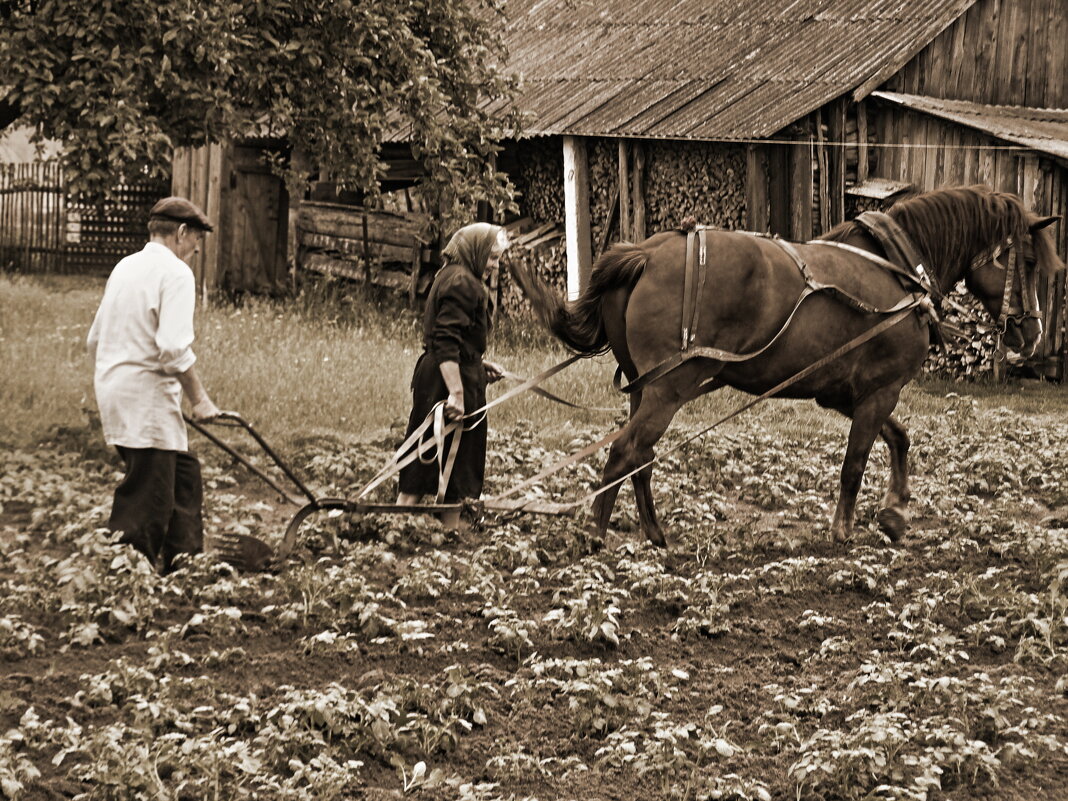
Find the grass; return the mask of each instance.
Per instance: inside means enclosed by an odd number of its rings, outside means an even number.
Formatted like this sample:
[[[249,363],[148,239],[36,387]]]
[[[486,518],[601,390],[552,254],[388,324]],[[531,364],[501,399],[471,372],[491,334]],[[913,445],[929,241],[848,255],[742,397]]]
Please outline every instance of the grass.
[[[284,449],[307,437],[327,435],[358,441],[396,436],[406,423],[410,402],[409,379],[422,345],[420,317],[389,296],[335,283],[316,285],[290,301],[251,299],[240,304],[216,303],[197,310],[197,363],[210,394],[220,407],[240,411],[274,444]],[[91,366],[83,345],[103,288],[103,279],[59,276],[33,277],[0,274],[0,362],[7,366],[0,390],[0,443],[22,447],[47,438],[56,427],[84,428],[95,405]],[[610,385],[615,361],[607,356],[574,364],[545,385],[556,394],[584,405],[618,410],[608,413],[575,411],[527,393],[493,409],[491,427],[504,432],[524,423],[549,447],[561,447],[589,428],[608,432],[622,420],[628,405]],[[961,385],[929,379],[906,388],[898,414],[907,422],[910,415],[936,413],[948,405],[944,395],[951,392],[974,397],[981,408],[1006,407],[1024,414],[1063,414],[1068,398],[1062,387],[1036,382]],[[519,375],[532,376],[566,357],[565,351],[530,322],[505,320],[497,327],[488,355]],[[772,401],[731,421],[726,428],[751,426],[754,419],[789,436],[808,431],[846,431],[846,420],[804,401]],[[748,396],[727,389],[685,406],[676,421],[683,426],[702,427],[745,402]],[[510,385],[491,389],[491,399]]]

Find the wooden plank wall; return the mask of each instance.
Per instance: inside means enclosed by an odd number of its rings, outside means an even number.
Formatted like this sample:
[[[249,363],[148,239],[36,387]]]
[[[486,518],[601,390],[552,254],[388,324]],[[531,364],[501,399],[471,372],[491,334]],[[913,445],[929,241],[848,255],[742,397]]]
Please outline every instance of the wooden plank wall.
[[[985,103],[1050,108],[1068,108],[1068,2],[1064,0],[978,0],[969,10],[937,37],[888,82],[886,87],[892,91]]]
[[[172,170],[172,194],[186,198],[198,205],[215,225],[215,232],[207,236],[203,247],[191,266],[193,270],[201,296],[206,299],[210,291],[217,287],[226,270],[226,248],[221,242],[229,228],[229,179],[223,180],[229,173],[232,148],[231,144],[212,144],[197,148],[180,148],[175,151]]]

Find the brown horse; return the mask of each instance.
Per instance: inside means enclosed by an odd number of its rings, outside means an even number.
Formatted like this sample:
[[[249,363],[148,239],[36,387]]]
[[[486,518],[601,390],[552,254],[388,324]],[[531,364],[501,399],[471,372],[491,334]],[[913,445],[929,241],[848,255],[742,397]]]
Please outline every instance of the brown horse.
[[[695,357],[652,379],[631,396],[631,417],[611,450],[593,511],[594,525],[602,533],[607,529],[621,479],[631,473],[642,530],[654,544],[667,543],[656,515],[650,483],[654,448],[682,404],[724,385],[760,395],[877,325],[886,315],[866,313],[828,292],[813,292],[798,307],[788,326],[782,328],[807,284],[797,261],[776,241],[747,233],[708,231],[706,278],[696,296],[695,345],[745,355],[773,343],[757,356],[739,362]],[[1064,270],[1046,225],[1058,218],[1040,218],[1025,209],[1017,197],[978,186],[937,190],[897,203],[887,214],[909,237],[925,266],[933,297],[947,293],[961,280],[994,319],[999,319],[1007,348],[1030,355],[1041,338],[1035,272]],[[638,244],[616,244],[595,263],[588,287],[576,301],[566,303],[526,270],[512,262],[512,272],[543,323],[571,350],[590,356],[610,350],[630,382],[675,358],[680,350],[687,239],[681,231],[659,233]],[[907,529],[909,439],[903,426],[892,417],[902,387],[914,378],[927,356],[932,335],[928,319],[919,312],[903,319],[787,388],[782,397],[809,398],[852,419],[841,475],[840,496],[831,526],[832,537],[841,540],[851,536],[856,500],[869,454],[877,435],[887,443],[890,456],[890,483],[877,521],[894,540]],[[848,221],[820,239],[851,245],[853,249],[809,242],[792,246],[809,273],[880,310],[894,307],[915,287],[855,250],[886,256],[877,240],[858,225]],[[1007,269],[998,256],[1011,242],[1017,246],[1019,270]]]

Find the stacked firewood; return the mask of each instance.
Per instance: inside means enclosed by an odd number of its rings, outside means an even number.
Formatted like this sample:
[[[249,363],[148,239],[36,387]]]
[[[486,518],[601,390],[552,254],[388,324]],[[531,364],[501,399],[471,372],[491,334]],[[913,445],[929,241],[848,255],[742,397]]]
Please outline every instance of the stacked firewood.
[[[743,146],[718,143],[671,141],[645,142],[647,155],[645,190],[647,234],[678,227],[683,219],[692,216],[701,224],[733,230],[744,228],[746,163]]]
[[[617,202],[618,172],[618,145],[615,139],[598,138],[588,140],[587,154],[589,177],[590,218],[593,255],[595,259],[600,253],[602,243],[606,245],[620,240],[618,209],[614,208]],[[606,237],[605,230],[606,226],[610,226]]]
[[[566,246],[562,235],[564,223],[564,203],[562,145],[560,137],[544,137],[525,140],[521,143],[522,158],[517,159],[515,172],[511,176],[516,186],[521,217],[507,225],[511,244],[503,262],[513,261],[526,267],[562,293],[566,285]],[[503,263],[500,278],[500,308],[503,314],[511,316],[527,307],[519,290],[511,280],[506,267]]]

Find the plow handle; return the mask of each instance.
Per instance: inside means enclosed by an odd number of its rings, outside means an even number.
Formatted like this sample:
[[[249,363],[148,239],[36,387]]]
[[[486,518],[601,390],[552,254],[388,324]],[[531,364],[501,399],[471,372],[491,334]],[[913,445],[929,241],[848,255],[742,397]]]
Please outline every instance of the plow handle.
[[[185,421],[214,444],[259,477],[293,504],[299,505],[301,501],[295,499],[264,472],[252,464],[229,445],[208,430],[206,424],[244,428],[277,466],[312,504],[316,504],[316,498],[311,491],[269,445],[250,423],[235,412],[222,412],[219,416],[205,423],[200,423],[183,414]]]

